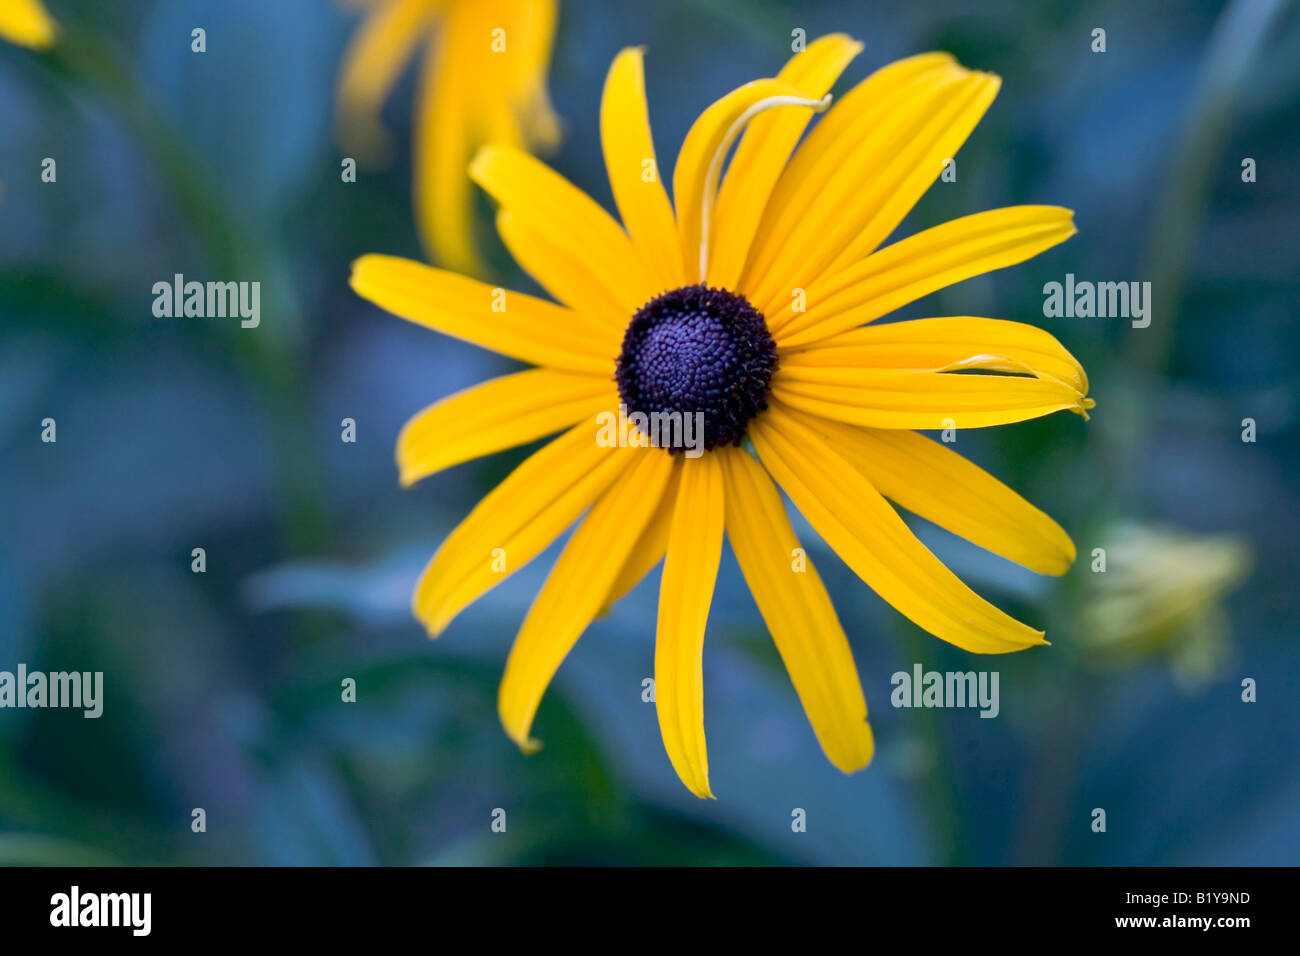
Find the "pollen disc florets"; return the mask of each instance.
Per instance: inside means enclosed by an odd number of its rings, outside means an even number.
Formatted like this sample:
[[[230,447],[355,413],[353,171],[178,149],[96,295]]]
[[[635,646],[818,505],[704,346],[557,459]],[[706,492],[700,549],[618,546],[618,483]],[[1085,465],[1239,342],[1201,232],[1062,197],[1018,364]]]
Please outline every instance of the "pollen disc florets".
[[[652,299],[635,313],[625,333],[616,374],[621,399],[630,412],[703,414],[703,448],[740,443],[750,420],[765,407],[771,379],[777,364],[776,348],[762,315],[741,295],[699,284],[672,290]]]

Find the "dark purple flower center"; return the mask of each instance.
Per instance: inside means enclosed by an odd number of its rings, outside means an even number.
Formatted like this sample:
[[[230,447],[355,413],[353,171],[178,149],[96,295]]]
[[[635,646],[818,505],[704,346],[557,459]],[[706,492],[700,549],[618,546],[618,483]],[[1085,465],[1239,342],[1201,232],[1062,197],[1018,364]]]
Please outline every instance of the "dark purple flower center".
[[[749,421],[765,407],[772,375],[777,365],[776,348],[763,316],[741,295],[699,284],[671,290],[649,301],[635,313],[625,333],[616,373],[620,395],[629,412],[690,414],[702,413],[704,449],[741,442]]]

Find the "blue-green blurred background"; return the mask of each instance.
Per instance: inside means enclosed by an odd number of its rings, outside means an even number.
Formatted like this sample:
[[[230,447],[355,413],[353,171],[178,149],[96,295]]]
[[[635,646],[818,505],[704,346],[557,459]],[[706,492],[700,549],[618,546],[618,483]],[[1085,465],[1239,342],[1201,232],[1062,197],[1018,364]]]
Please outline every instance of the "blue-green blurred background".
[[[936,184],[899,233],[1014,202],[1071,206],[1080,234],[1029,263],[944,290],[905,313],[994,315],[1044,325],[1086,364],[1097,403],[1091,423],[1070,415],[961,435],[957,447],[1062,521],[1082,556],[1065,580],[1040,578],[918,521],[921,537],[987,598],[1046,631],[1053,646],[1007,657],[975,658],[922,634],[868,590],[795,518],[849,631],[877,736],[875,763],[847,778],[823,759],[731,556],[725,554],[705,651],[706,715],[715,802],[691,797],[671,770],[640,681],[651,674],[657,573],[588,632],[564,664],[536,724],[546,749],[525,759],[499,730],[494,694],[509,643],[557,548],[494,590],[433,644],[407,614],[410,585],[442,537],[528,450],[461,466],[402,492],[391,456],[398,427],[428,402],[513,367],[508,361],[381,314],[347,289],[348,262],[367,251],[420,257],[410,207],[410,74],[385,106],[393,163],[343,184],[331,100],[354,13],[326,0],[49,0],[64,41],[47,56],[0,45],[0,668],[103,670],[107,697],[98,721],[67,710],[0,710],[0,862],[308,864],[434,863],[1245,864],[1300,862],[1299,676],[1296,664],[1300,328],[1296,316],[1300,16],[1286,3],[673,2],[634,4],[563,0],[550,86],[566,135],[553,164],[609,207],[595,118],[605,69],[619,47],[645,43],[651,113],[660,156],[672,157],[694,115],[732,86],[776,71],[789,55],[791,30],[851,32],[867,46],[839,89],[899,56],[938,48],[1005,78],[999,99],[958,156],[957,182]],[[1215,599],[1185,556],[1116,566],[1120,524],[1198,534],[1253,556],[1248,575]],[[1043,319],[1041,286],[1070,272],[1081,279],[1153,281],[1154,324],[1142,331],[1119,319]],[[262,324],[152,317],[152,284],[180,272],[191,278],[262,281]],[[1001,714],[891,708],[891,673],[924,667],[1000,672]],[[1151,609],[1119,612],[1132,654],[1089,621],[1108,596],[1089,565],[1098,546]],[[1175,629],[1149,633],[1145,620],[1185,593],[1201,598]],[[494,246],[492,273],[503,285],[533,289]],[[42,158],[57,158],[57,184],[39,181]],[[189,51],[194,26],[207,29],[207,54]],[[207,573],[190,572],[192,548],[206,548]],[[57,419],[57,444],[39,440],[44,417]],[[356,419],[358,442],[340,441],[341,419]],[[792,809],[807,810],[807,833],[791,832]],[[357,680],[357,703],[339,700],[345,677]],[[206,809],[207,832],[191,832],[193,808]],[[1258,702],[1242,702],[1242,679],[1257,681]],[[505,834],[489,829],[494,808],[507,810]],[[1107,832],[1092,832],[1092,809],[1107,810]],[[1106,29],[1106,53],[1091,52],[1093,28]],[[1257,421],[1257,442],[1242,442],[1242,419]],[[1244,157],[1256,160],[1257,182],[1242,182]]]

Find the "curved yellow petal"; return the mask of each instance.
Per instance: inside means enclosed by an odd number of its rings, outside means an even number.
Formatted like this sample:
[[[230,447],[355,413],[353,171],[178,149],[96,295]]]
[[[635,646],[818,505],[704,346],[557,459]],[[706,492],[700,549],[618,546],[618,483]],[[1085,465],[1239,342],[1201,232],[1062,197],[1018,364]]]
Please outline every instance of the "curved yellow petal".
[[[833,366],[783,362],[772,378],[772,394],[790,407],[834,420],[876,428],[925,430],[976,428],[1020,422],[1066,409],[1086,417],[1095,403],[1071,385],[1046,375],[966,374],[958,372],[864,367],[850,364]],[[1035,371],[1027,366],[1014,366],[1004,355],[969,355],[946,366],[953,369]]]
[[[740,289],[766,315],[790,301],[793,288],[805,288],[827,271],[871,252],[891,231],[941,171],[943,159],[952,156],[993,100],[999,84],[997,77],[965,70],[950,61],[921,74],[899,89],[888,89],[884,102],[854,100],[855,123],[843,134],[850,137],[848,155],[840,143],[823,150],[839,163],[818,170],[817,189],[809,195],[796,187],[793,200],[777,191],[773,227],[769,232],[760,227],[761,241]],[[801,175],[798,153],[782,178],[782,184]],[[825,140],[810,141],[799,151],[822,149]],[[809,162],[823,168],[824,157],[813,157]],[[806,205],[800,208],[791,204],[801,199]]]
[[[848,641],[820,577],[806,557],[796,566],[798,544],[780,496],[766,472],[748,453],[734,446],[717,451],[723,465],[727,535],[746,581],[773,638],[808,718],[829,761],[848,774],[868,765],[875,749],[867,718],[867,708]]]
[[[818,378],[818,369],[894,369],[938,372],[975,368],[1052,378],[1084,396],[1088,389],[1088,380],[1082,365],[1053,335],[1036,326],[1008,320],[964,316],[919,319],[864,326],[824,339],[799,351],[782,353],[781,364],[800,378]]]
[[[470,176],[540,242],[548,244],[563,254],[587,285],[618,306],[621,314],[629,317],[657,291],[624,230],[597,203],[563,177],[529,155],[515,148],[488,146],[479,151],[470,166]]]
[[[653,143],[644,86],[643,49],[627,47],[617,55],[608,73],[602,97],[600,118],[602,146],[610,183],[620,215],[639,256],[646,264],[657,287],[655,293],[685,286],[682,254],[672,207],[664,187]]]
[[[672,457],[660,449],[648,448],[632,454],[635,464],[597,500],[570,539],[525,619],[510,652],[499,694],[499,715],[507,734],[525,751],[535,750],[540,744],[529,736],[532,723],[543,695],[560,664],[597,613],[612,582],[646,526],[652,520],[673,471]]]
[[[44,50],[53,45],[58,35],[58,26],[39,0],[6,0],[0,7],[0,38],[22,46],[37,50]]]
[[[526,362],[608,378],[613,374],[614,358],[605,342],[608,333],[580,314],[522,293],[509,291],[404,258],[371,254],[354,261],[349,284],[357,294],[384,309],[410,321]]]
[[[722,473],[716,454],[706,454],[700,458],[684,460],[661,583],[655,653],[655,696],[659,725],[668,756],[683,783],[698,797],[711,798],[703,717],[702,649],[707,619],[721,554],[724,524],[724,497]]]
[[[1045,643],[1042,632],[1022,624],[976,595],[922,544],[869,481],[798,414],[774,401],[768,411],[751,422],[750,434],[763,463],[813,527],[842,559],[882,598],[924,630],[963,649],[979,653],[1005,653]]]
[[[729,93],[709,106],[692,125],[681,147],[674,170],[673,191],[685,274],[689,283],[703,282],[707,274],[708,250],[717,237],[710,223],[723,159],[738,136],[753,119],[769,109],[791,106],[802,108],[824,109],[830,100],[816,100],[802,96],[797,88],[784,81],[769,78],[753,81]]]
[[[1072,210],[1051,206],[1015,206],[978,213],[942,224],[902,240],[842,269],[832,271],[807,286],[803,312],[795,312],[790,298],[767,317],[777,344],[787,349],[799,348],[871,321],[931,293],[977,275],[1023,262],[1076,234]]]
[[[767,112],[750,123],[738,145],[719,190],[714,215],[716,225],[708,265],[708,284],[721,288],[735,289],[769,195],[813,115],[809,111],[785,109]],[[805,97],[818,101],[827,94],[842,72],[864,46],[845,34],[831,34],[817,39],[790,60],[776,78],[798,90]]]
[[[668,484],[661,497],[655,514],[645,527],[631,551],[623,562],[620,570],[609,590],[601,613],[605,612],[630,592],[663,558],[666,552],[680,480],[681,467],[673,467]],[[678,456],[672,456],[675,462],[680,460]]]
[[[363,152],[379,151],[386,139],[377,119],[381,106],[429,25],[435,5],[425,0],[392,0],[376,7],[368,13],[351,39],[343,56],[337,95],[340,131],[340,137],[347,149]]]
[[[1068,534],[1056,521],[980,467],[944,445],[912,431],[867,429],[822,419],[809,423],[883,495],[902,507],[990,551],[1042,574],[1063,575],[1075,560],[1076,549]]]
[[[490,492],[446,539],[423,572],[412,598],[414,614],[436,638],[460,611],[511,574],[528,563],[567,529],[588,505],[633,464],[635,457],[629,449],[600,447],[596,441],[597,427],[594,421],[580,423],[533,454]]]
[[[446,468],[557,432],[585,420],[593,420],[602,411],[618,404],[613,384],[594,376],[546,369],[533,369],[490,380],[438,401],[412,417],[400,432],[395,453],[403,487]]]

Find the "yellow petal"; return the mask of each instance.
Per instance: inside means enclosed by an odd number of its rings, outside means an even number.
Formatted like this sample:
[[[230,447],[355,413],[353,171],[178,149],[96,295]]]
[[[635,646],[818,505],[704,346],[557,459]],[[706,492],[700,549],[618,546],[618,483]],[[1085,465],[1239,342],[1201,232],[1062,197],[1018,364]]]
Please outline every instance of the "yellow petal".
[[[610,588],[601,613],[605,612],[630,592],[665,556],[680,481],[681,467],[674,467],[668,485],[660,499],[655,515],[647,524],[622,566],[617,577]]]
[[[340,133],[347,149],[362,151],[377,148],[384,140],[377,118],[381,105],[409,60],[430,21],[431,5],[427,0],[393,0],[377,7],[366,16],[349,43],[343,57],[338,90]]]
[[[877,594],[924,630],[963,649],[979,653],[1003,653],[1045,643],[1042,632],[1018,622],[974,593],[923,545],[868,480],[801,417],[774,401],[768,411],[751,422],[750,434],[763,463],[812,526],[837,553]]]
[[[58,27],[39,0],[5,0],[0,6],[0,37],[13,43],[37,50],[43,50],[52,46],[58,35]]]
[[[609,351],[607,331],[580,314],[519,292],[508,291],[397,256],[365,255],[353,263],[350,284],[359,296],[403,318],[525,362],[609,378],[613,375],[615,355]]]
[[[1067,409],[1085,416],[1094,403],[1083,395],[1088,383],[1079,364],[1049,334],[1022,324],[988,319],[958,318],[919,320],[862,328],[826,341],[830,344],[783,357],[772,381],[773,394],[792,407],[830,419],[877,428],[933,429],[985,427],[1021,421]],[[965,374],[974,370],[1020,373],[1014,374]]]
[[[685,274],[689,282],[703,282],[707,274],[707,253],[714,234],[710,223],[723,160],[727,152],[748,123],[769,109],[787,107],[823,109],[830,100],[816,100],[802,96],[797,88],[783,81],[768,78],[753,81],[733,91],[710,105],[693,124],[682,145],[674,170],[673,189]]]
[[[888,237],[941,173],[945,161],[953,158],[995,99],[1001,84],[1001,77],[977,71],[958,84],[951,94],[951,102],[944,102],[937,119],[926,124],[919,135],[907,142],[906,148],[877,173],[868,198],[855,205],[853,213],[860,225],[846,234],[850,240],[841,246],[831,265],[832,270],[857,260],[873,251]]]
[[[659,449],[645,449],[630,455],[636,463],[598,499],[570,539],[524,621],[510,653],[499,694],[499,713],[507,734],[525,751],[533,751],[540,745],[528,735],[542,696],[562,661],[594,617],[623,562],[655,512],[673,470],[672,457]]]
[[[700,798],[711,798],[703,717],[702,649],[707,619],[721,554],[724,523],[724,497],[721,467],[715,454],[706,454],[698,459],[684,460],[661,584],[655,652],[655,699],[662,737],[672,765],[687,788]]]
[[[737,147],[719,191],[714,215],[713,240],[708,266],[708,284],[721,288],[735,288],[768,197],[813,115],[804,109],[784,109],[767,112],[750,123]],[[775,79],[793,87],[810,100],[819,100],[826,95],[845,68],[862,49],[862,44],[843,34],[832,34],[817,39],[790,60]]]
[[[803,312],[795,313],[790,297],[767,317],[776,341],[786,349],[798,348],[874,320],[926,295],[972,277],[1020,263],[1069,238],[1076,232],[1070,210],[1052,206],[1018,206],[988,211],[954,220],[901,240],[853,264],[828,273],[807,287]]]
[[[1020,422],[1066,409],[1085,416],[1094,403],[1059,381],[1029,377],[943,374],[889,369],[819,370],[822,381],[801,380],[795,373],[779,368],[773,379],[773,395],[791,407],[823,417],[869,427],[922,430],[978,428]]]
[[[876,71],[845,94],[813,128],[796,151],[771,194],[753,242],[738,289],[758,306],[759,285],[774,267],[778,256],[837,171],[848,164],[863,168],[870,162],[882,162],[880,147],[881,126],[894,117],[919,113],[938,92],[949,87],[966,74],[949,53],[927,53],[894,62]],[[801,285],[784,276],[774,287]]]
[[[595,325],[602,326],[602,338],[611,360],[620,352],[622,338],[630,317],[615,301],[609,298],[603,286],[592,283],[585,263],[545,240],[503,208],[497,215],[498,230],[506,247],[518,265],[552,296],[575,311],[590,317]]]
[[[594,376],[543,369],[534,369],[490,380],[445,398],[419,412],[405,425],[398,438],[396,455],[402,485],[407,486],[442,469],[549,435],[583,421],[593,421],[600,412],[618,403],[613,384]]]
[[[1081,395],[1088,391],[1088,380],[1080,363],[1053,335],[1033,325],[1006,320],[972,317],[949,317],[920,319],[863,326],[820,341],[799,351],[781,354],[781,364],[798,378],[818,378],[818,370],[841,369],[894,369],[938,372],[974,368],[1033,375],[1057,380]]]
[[[476,154],[469,175],[541,243],[557,249],[581,276],[585,284],[616,304],[623,315],[629,317],[658,291],[621,227],[591,198],[544,164],[518,149],[486,146]]]
[[[560,124],[552,108],[547,94],[546,81],[551,59],[558,10],[556,0],[515,0],[502,9],[493,10],[486,4],[481,4],[494,29],[498,26],[505,31],[506,51],[491,53],[491,64],[496,65],[505,60],[508,83],[508,102],[515,120],[521,126],[519,140],[548,150],[559,142]]]
[[[636,459],[629,449],[600,447],[596,442],[596,423],[582,422],[529,457],[478,504],[444,542],[423,573],[413,596],[413,613],[435,638],[461,610],[527,563],[554,541],[604,489],[616,480]]]
[[[854,100],[848,155],[841,144],[807,143],[801,150],[823,151],[826,155],[801,164],[798,153],[782,178],[782,183],[801,175],[800,166],[817,165],[816,191],[794,190],[807,205],[798,209],[774,194],[775,215],[784,225],[775,224],[770,232],[760,227],[761,251],[752,260],[741,289],[765,315],[789,301],[792,288],[805,288],[831,268],[868,254],[888,235],[942,169],[942,159],[952,156],[991,102],[998,88],[997,77],[969,72],[950,62],[926,71],[901,88],[887,89],[884,102]],[[839,162],[826,166],[829,157]]]
[[[882,494],[904,508],[976,544],[1042,574],[1064,575],[1077,555],[1069,535],[1053,519],[984,470],[938,442],[912,431],[867,429],[821,419],[809,423]]]
[[[654,148],[644,87],[643,49],[627,47],[617,55],[608,73],[601,102],[601,137],[606,166],[617,207],[638,254],[645,263],[658,292],[685,286],[681,251],[673,211],[663,184]]]
[[[743,573],[828,760],[847,774],[868,765],[875,745],[867,719],[867,708],[848,641],[819,575],[805,556],[803,566],[796,568],[794,561],[799,544],[789,523],[781,497],[762,467],[745,451],[731,446],[719,451],[725,478],[726,532]]]
[[[466,171],[473,152],[482,137],[480,118],[474,107],[481,102],[475,86],[483,56],[473,4],[454,3],[447,9],[425,62],[417,89],[413,138],[413,199],[416,221],[424,248],[430,260],[458,272],[477,274],[484,271],[475,234],[474,195]]]

